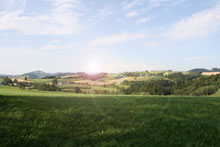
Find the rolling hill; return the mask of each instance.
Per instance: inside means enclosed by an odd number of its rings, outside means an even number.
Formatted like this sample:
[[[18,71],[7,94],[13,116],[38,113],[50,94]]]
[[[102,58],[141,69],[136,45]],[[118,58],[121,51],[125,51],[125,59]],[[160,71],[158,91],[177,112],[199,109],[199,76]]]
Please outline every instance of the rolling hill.
[[[190,72],[212,72],[210,70],[202,68],[196,68],[189,71]]]
[[[30,78],[31,79],[36,79],[48,76],[64,76],[71,75],[75,75],[75,73],[68,72],[62,73],[63,72],[52,73],[48,73],[38,70],[39,71],[35,71],[27,73],[26,73],[20,76],[26,76]]]

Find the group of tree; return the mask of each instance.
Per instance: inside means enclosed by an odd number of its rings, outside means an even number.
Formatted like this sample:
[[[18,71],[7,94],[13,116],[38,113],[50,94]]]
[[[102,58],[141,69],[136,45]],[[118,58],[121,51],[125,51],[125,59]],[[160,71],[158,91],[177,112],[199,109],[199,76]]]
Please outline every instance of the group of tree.
[[[44,76],[46,77],[42,77],[42,79],[56,79],[58,77],[54,76]]]
[[[24,88],[29,87],[33,85],[30,83],[25,82],[27,81],[27,77],[25,77],[25,81],[21,82],[17,82],[19,81],[16,79],[13,80],[7,77],[6,76],[3,80],[3,84],[9,86],[13,86],[20,87],[22,89],[26,89]]]
[[[35,83],[34,85],[34,89],[45,91],[60,91],[60,89],[57,85],[58,83],[58,79],[56,78],[54,79],[53,79],[52,83]]]
[[[125,94],[134,94],[147,93],[151,95],[171,95],[172,93],[173,85],[174,87],[175,83],[169,80],[156,80],[154,81],[134,81],[129,83],[130,86],[127,89],[123,87],[119,89],[121,90],[120,91]]]
[[[13,84],[13,82],[10,78],[6,77],[4,77],[3,82],[4,85],[9,85]]]
[[[45,91],[60,91],[60,90],[57,85],[58,85],[58,81],[57,78],[53,79],[52,83],[34,83],[34,84],[30,82],[28,82],[26,77],[25,76],[25,81],[21,82],[17,82],[19,81],[16,79],[13,80],[7,77],[6,76],[3,80],[3,84],[6,85],[10,86],[14,86],[18,87],[22,89],[28,88],[31,89],[35,89]]]
[[[57,85],[46,83],[35,83],[34,85],[34,89],[40,90],[43,91],[60,91],[60,90]]]
[[[165,78],[161,80],[141,81],[124,81],[123,84],[125,84],[129,85],[129,88],[125,88],[121,87],[119,92],[126,94],[135,94],[146,93],[152,95],[198,95],[196,96],[205,95],[211,95],[217,92],[220,87],[220,74],[216,75],[208,76],[202,76],[202,75],[198,73],[187,74],[177,73],[173,73],[175,74],[170,74],[165,77]]]

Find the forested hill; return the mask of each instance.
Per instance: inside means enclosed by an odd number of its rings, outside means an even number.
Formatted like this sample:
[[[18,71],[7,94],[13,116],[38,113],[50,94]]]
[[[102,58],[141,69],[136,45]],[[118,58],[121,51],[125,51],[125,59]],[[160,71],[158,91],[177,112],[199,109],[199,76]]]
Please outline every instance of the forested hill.
[[[198,73],[191,74],[187,75],[180,73],[176,73],[168,75],[167,75],[166,79],[157,80],[153,81],[134,81],[128,82],[129,88],[126,89],[122,88],[121,91],[122,91],[126,94],[139,94],[141,93],[153,95],[194,95],[198,96],[205,95],[211,95],[217,92],[220,87],[220,74],[216,75],[208,76],[203,76]]]

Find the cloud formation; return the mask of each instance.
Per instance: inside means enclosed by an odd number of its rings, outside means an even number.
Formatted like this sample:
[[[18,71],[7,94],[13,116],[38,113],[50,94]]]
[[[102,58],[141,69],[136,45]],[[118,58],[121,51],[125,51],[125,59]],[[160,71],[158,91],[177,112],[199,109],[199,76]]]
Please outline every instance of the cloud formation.
[[[213,8],[208,9],[197,13],[178,22],[173,25],[168,31],[164,33],[164,36],[168,37],[172,39],[184,40],[194,38],[200,37],[204,37],[213,32],[217,31],[220,27],[220,2],[218,5]]]
[[[52,3],[53,7],[47,14],[37,14],[27,13],[26,11],[22,10],[21,10],[10,12],[5,11],[0,13],[0,30],[15,30],[20,31],[26,34],[35,35],[56,35],[67,34],[71,34],[78,31],[84,27],[79,23],[79,19],[80,13],[78,9],[80,6],[80,1],[78,0],[51,0],[50,2]]]
[[[149,17],[145,17],[138,20],[136,23],[138,25],[145,23],[149,21],[154,17],[150,16]]]
[[[138,4],[140,4],[138,3],[142,0],[133,0],[132,2],[126,3],[123,5],[123,9],[126,10],[132,9],[133,8]]]
[[[181,4],[187,0],[150,0],[149,3],[150,7],[149,5],[150,8],[162,6],[160,5],[172,5],[173,6]]]

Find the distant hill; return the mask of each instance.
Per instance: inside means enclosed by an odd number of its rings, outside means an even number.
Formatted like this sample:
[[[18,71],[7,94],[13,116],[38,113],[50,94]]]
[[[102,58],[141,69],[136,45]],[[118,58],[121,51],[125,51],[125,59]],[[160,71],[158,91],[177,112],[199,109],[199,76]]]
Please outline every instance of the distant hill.
[[[63,73],[59,72],[58,73],[54,73],[50,75],[59,77],[64,76],[75,75],[75,73],[67,72]]]
[[[195,68],[197,69],[193,69],[188,72],[220,72],[220,68],[213,68],[210,70],[202,68]]]
[[[212,70],[210,71],[215,72],[220,72],[220,68],[212,68]]]
[[[188,72],[212,72],[210,70],[201,68],[195,68],[197,69],[193,69]]]
[[[47,76],[51,76],[51,74],[50,73],[46,73],[42,71],[38,70],[40,71],[35,71],[27,73],[26,73],[20,76],[27,76],[28,78],[35,79],[41,78]]]
[[[13,77],[13,75],[8,75],[0,74],[0,77]]]
[[[65,72],[67,73],[60,73],[62,72],[54,73],[48,73],[38,70],[39,71],[35,71],[27,73],[26,73],[20,76],[26,76],[31,79],[38,79],[43,77],[52,76],[59,76],[57,77],[62,76],[73,75],[76,73]]]

